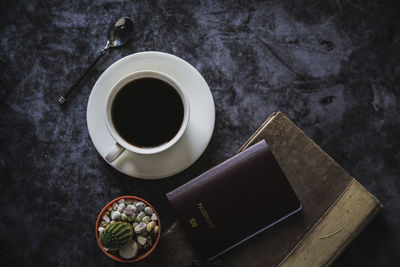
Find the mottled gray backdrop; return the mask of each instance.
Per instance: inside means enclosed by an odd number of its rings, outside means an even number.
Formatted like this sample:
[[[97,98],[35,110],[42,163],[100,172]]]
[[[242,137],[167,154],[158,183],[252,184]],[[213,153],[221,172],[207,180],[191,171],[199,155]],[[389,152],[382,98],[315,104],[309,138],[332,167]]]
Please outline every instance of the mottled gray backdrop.
[[[1,260],[11,266],[100,266],[119,265],[106,257],[97,246],[94,235],[94,225],[98,212],[109,200],[124,194],[137,195],[150,201],[159,211],[164,228],[173,222],[174,218],[164,194],[232,155],[272,112],[281,110],[296,123],[325,150],[383,202],[385,209],[340,257],[334,266],[399,266],[400,260],[400,98],[400,8],[397,1],[304,0],[268,1],[129,1],[119,0],[51,1],[5,0],[0,3],[0,64],[0,183],[0,242]],[[90,140],[86,125],[86,106],[91,88],[102,72],[115,61],[132,53],[149,50],[164,51],[181,57],[198,69],[210,86],[216,104],[216,121],[214,135],[204,155],[189,169],[171,178],[157,181],[146,181],[125,176],[107,165],[97,153]],[[69,87],[105,44],[108,25],[120,16],[130,16],[135,24],[134,41],[102,58],[64,109],[56,101],[62,91]]]

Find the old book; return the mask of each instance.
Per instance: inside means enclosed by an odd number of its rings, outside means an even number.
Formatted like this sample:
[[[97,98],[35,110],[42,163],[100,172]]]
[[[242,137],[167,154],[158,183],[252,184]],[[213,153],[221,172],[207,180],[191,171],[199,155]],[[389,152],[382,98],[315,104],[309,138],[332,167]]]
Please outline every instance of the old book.
[[[180,224],[185,230],[199,253],[209,259],[213,259],[292,215],[301,210],[301,205],[285,176],[268,147],[264,139],[252,146],[167,194],[169,200],[180,220]]]
[[[302,212],[294,215],[216,259],[223,266],[326,266],[333,262],[336,258],[376,214],[381,207],[380,202],[361,185],[280,111],[271,115],[239,151],[243,150],[264,138],[303,206]],[[158,247],[148,261],[144,261],[140,266],[150,266],[154,264],[165,266],[186,266],[197,260],[201,260],[180,224],[176,223],[163,234]]]

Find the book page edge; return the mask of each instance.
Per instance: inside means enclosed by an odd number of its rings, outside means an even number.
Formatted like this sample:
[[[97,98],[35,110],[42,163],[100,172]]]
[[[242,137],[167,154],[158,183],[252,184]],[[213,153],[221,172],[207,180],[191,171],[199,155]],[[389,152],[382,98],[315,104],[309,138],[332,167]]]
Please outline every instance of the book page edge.
[[[303,244],[313,233],[318,226],[322,223],[338,202],[345,194],[350,188],[356,184],[364,189],[368,195],[372,198],[375,204],[373,208],[369,214],[365,218],[359,226],[356,231],[351,234],[337,251],[333,254],[331,258],[327,260],[326,264],[323,266],[328,266],[332,264],[336,259],[344,250],[362,231],[368,224],[376,215],[383,206],[379,200],[372,194],[366,189],[353,177],[352,180],[334,202],[322,216],[318,220],[312,227],[300,240],[295,246],[283,259],[277,266],[286,266],[287,260],[293,256],[296,252],[296,250],[303,246]]]

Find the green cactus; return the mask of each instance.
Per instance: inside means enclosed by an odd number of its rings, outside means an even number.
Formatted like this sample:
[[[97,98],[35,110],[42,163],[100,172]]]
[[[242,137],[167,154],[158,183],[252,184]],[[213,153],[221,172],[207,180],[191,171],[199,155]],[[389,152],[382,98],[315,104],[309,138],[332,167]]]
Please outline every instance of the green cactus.
[[[100,237],[100,241],[102,245],[106,248],[111,250],[115,250],[119,249],[122,245],[126,244],[128,241],[132,239],[133,233],[133,228],[129,223],[123,222],[116,222],[116,223],[108,225],[105,230],[101,233]]]

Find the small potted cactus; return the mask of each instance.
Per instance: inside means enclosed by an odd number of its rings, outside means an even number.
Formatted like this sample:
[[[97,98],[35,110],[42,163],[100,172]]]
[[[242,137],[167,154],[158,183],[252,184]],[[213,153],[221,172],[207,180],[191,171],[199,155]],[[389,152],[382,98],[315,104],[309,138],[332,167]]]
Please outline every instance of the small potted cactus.
[[[99,245],[104,253],[113,259],[122,262],[135,262],[145,258],[153,251],[159,240],[160,236],[160,223],[158,215],[152,206],[144,200],[140,198],[132,196],[124,196],[115,199],[106,205],[100,213],[97,219],[96,226],[96,238]]]

